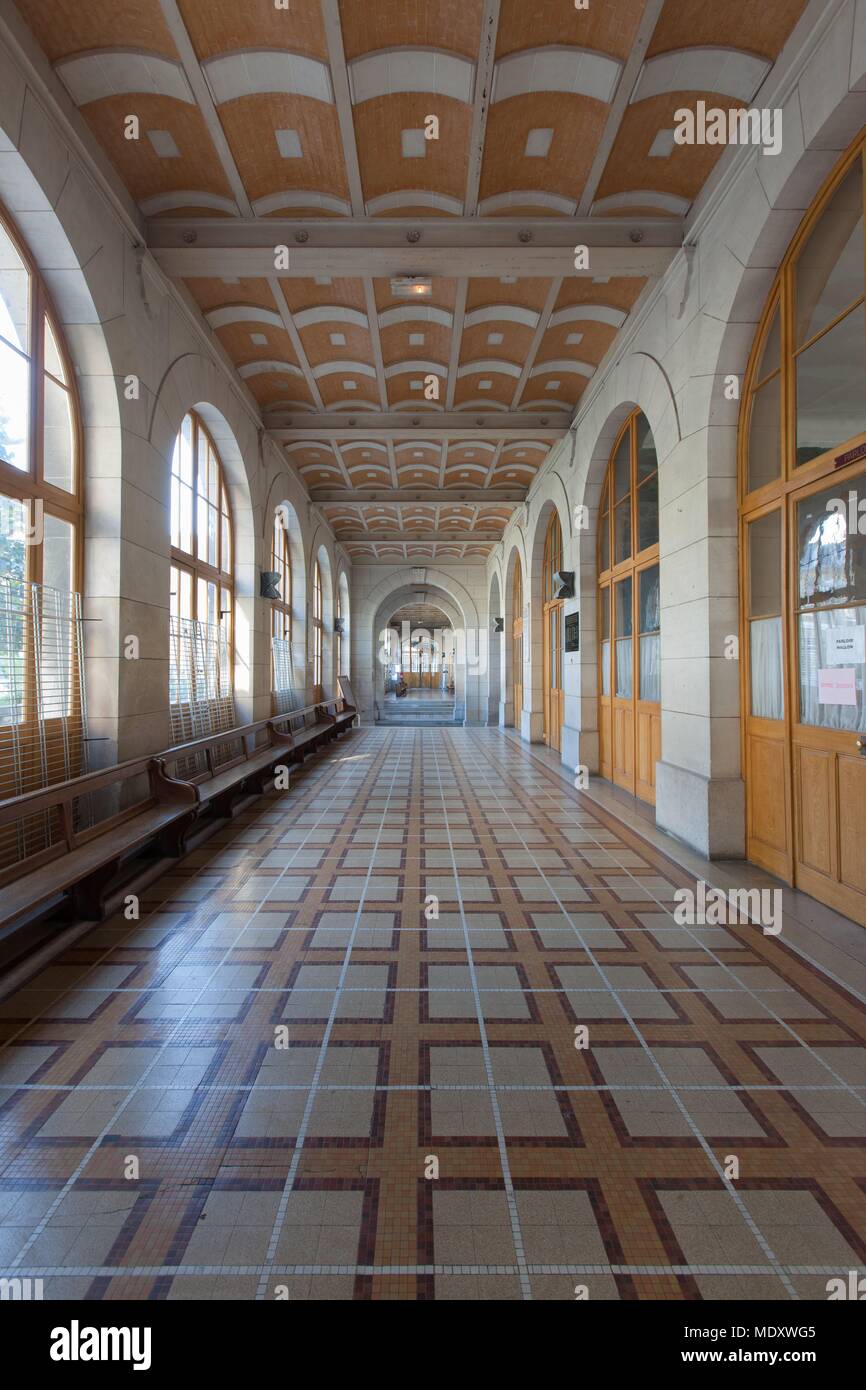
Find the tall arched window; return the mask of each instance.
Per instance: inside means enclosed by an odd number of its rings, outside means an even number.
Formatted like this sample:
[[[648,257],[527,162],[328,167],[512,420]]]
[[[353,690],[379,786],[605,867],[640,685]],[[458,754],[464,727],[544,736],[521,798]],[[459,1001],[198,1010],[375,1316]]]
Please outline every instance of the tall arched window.
[[[602,774],[648,802],[655,800],[655,764],[660,756],[660,610],[658,524],[658,461],[649,422],[639,409],[628,417],[615,443],[602,490],[598,539],[599,615],[600,766]]]
[[[516,554],[512,585],[512,670],[513,692],[513,720],[515,727],[520,728],[523,705],[523,672],[524,656],[523,593],[522,570],[520,556]]]
[[[80,598],[82,489],[79,418],[73,376],[46,290],[29,256],[10,223],[0,213],[0,796],[5,797],[78,774],[84,767],[83,690]]]
[[[335,600],[335,622],[334,627],[335,659],[335,671],[338,678],[342,670],[342,631],[343,611],[341,587],[338,578]]]
[[[317,558],[314,567],[312,627],[313,631],[313,685],[318,688],[322,686],[323,670],[323,649],[324,637],[322,576],[320,564]]]
[[[560,749],[564,702],[562,675],[562,625],[563,601],[556,597],[554,576],[562,569],[562,533],[558,514],[554,508],[550,517],[545,537],[542,576],[543,638],[543,690],[544,740],[551,748]]]
[[[787,251],[764,310],[746,376],[740,420],[740,561],[743,760],[747,797],[747,853],[750,859],[866,925],[866,878],[863,849],[866,838],[866,382],[866,244],[864,222],[866,135],[864,131],[829,177]]]
[[[272,537],[271,570],[278,575],[279,599],[272,600],[271,613],[271,639],[272,675],[271,688],[275,698],[274,705],[276,712],[283,712],[284,697],[294,690],[293,654],[292,649],[293,627],[293,588],[290,543],[285,512],[282,507],[276,507]]]
[[[234,723],[232,643],[233,639],[233,546],[230,507],[219,455],[207,428],[195,411],[185,415],[173,451],[171,474],[171,583],[170,587],[171,643],[170,696],[174,734],[179,737],[220,730]]]

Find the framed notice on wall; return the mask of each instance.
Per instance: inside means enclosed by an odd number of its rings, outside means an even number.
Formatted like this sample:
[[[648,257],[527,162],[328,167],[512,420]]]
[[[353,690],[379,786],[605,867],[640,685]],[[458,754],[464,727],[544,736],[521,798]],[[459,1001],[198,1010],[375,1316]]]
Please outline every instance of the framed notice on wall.
[[[564,649],[566,653],[579,651],[580,633],[580,616],[578,611],[565,616],[564,622],[565,636]]]

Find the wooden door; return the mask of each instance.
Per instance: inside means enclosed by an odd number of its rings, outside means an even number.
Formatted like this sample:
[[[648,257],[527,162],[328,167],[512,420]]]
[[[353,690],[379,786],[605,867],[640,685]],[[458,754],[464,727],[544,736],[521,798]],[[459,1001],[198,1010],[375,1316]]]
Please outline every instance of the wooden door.
[[[866,924],[866,534],[861,534],[858,502],[866,475],[862,470],[856,480],[827,479],[794,492],[788,499],[789,577],[792,611],[788,635],[791,679],[793,796],[794,802],[794,878],[797,886],[860,923]]]
[[[550,747],[558,751],[561,747],[561,734],[564,706],[564,692],[562,683],[563,613],[563,601],[554,601],[544,605],[543,625],[544,637],[543,680],[544,688],[543,696],[544,742]]]
[[[612,736],[612,775],[614,783],[635,794],[635,777],[634,646],[633,603],[634,581],[633,574],[628,574],[613,583],[613,658],[611,712]]]

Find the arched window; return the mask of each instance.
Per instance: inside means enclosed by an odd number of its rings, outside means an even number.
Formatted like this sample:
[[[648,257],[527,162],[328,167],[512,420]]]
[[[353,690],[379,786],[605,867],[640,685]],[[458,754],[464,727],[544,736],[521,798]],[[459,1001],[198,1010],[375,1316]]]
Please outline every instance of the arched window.
[[[564,707],[564,697],[562,667],[562,651],[563,601],[556,597],[554,577],[562,568],[562,533],[558,514],[555,509],[551,513],[545,537],[542,573],[543,640],[543,740],[552,748],[559,750]]]
[[[335,670],[338,678],[342,670],[342,628],[343,614],[342,595],[340,583],[338,579],[335,601],[335,623],[334,627],[335,633]]]
[[[783,260],[759,325],[744,385],[739,436],[741,645],[744,774],[746,782],[748,858],[866,925],[863,846],[866,836],[866,763],[861,746],[866,740],[866,292],[864,217],[866,131],[839,162],[806,215]]]
[[[275,511],[272,539],[271,570],[277,574],[280,598],[271,601],[271,687],[274,698],[275,712],[284,712],[285,696],[294,690],[293,654],[292,649],[293,627],[293,582],[289,536],[285,511],[282,507],[277,507]]]
[[[170,610],[172,625],[170,692],[174,733],[179,737],[220,730],[234,722],[232,653],[234,595],[232,559],[233,545],[230,509],[219,454],[207,429],[195,411],[185,415],[173,451],[171,471],[171,565]]]
[[[0,213],[0,796],[8,796],[79,774],[84,765],[83,689],[80,597],[82,488],[79,416],[73,375],[44,285],[16,232]]]
[[[645,800],[654,801],[655,764],[660,755],[660,604],[658,530],[658,461],[649,422],[638,409],[629,416],[616,441],[602,489],[598,536],[599,616],[600,766],[603,775]]]
[[[523,667],[524,663],[523,590],[521,559],[516,554],[512,586],[512,671],[513,693],[513,723],[519,730],[521,723],[521,715],[523,708]]]
[[[313,638],[313,683],[315,687],[321,687],[323,674],[323,647],[324,637],[322,576],[320,564],[317,558],[314,567],[313,598],[313,614],[312,618]]]
[[[293,589],[290,544],[285,514],[279,506],[275,513],[272,543],[271,569],[279,576],[278,583],[280,598],[272,601],[272,635],[276,638],[292,642],[292,617]]]

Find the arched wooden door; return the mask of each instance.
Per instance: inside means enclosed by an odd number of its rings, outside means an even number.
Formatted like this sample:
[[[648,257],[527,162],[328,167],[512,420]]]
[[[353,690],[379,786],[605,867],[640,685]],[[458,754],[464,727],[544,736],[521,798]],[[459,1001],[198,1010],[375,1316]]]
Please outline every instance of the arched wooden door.
[[[747,373],[740,441],[743,762],[747,794],[747,857],[844,914],[866,926],[866,316],[866,247],[864,215],[866,137],[861,136],[828,180],[789,248],[766,306]]]
[[[523,590],[521,562],[518,554],[515,558],[512,592],[512,673],[513,695],[513,720],[515,728],[520,729],[523,706],[523,666],[524,662],[523,615]]]
[[[661,755],[660,669],[660,613],[657,460],[652,435],[646,417],[638,409],[628,418],[615,444],[603,487],[600,511],[598,546],[599,606],[598,610],[600,774],[647,802],[655,801],[655,766]]]
[[[564,703],[562,668],[563,636],[563,601],[555,597],[553,576],[562,569],[562,536],[558,513],[554,510],[551,515],[545,539],[542,577],[543,633],[543,735],[545,744],[556,750],[560,750]]]

